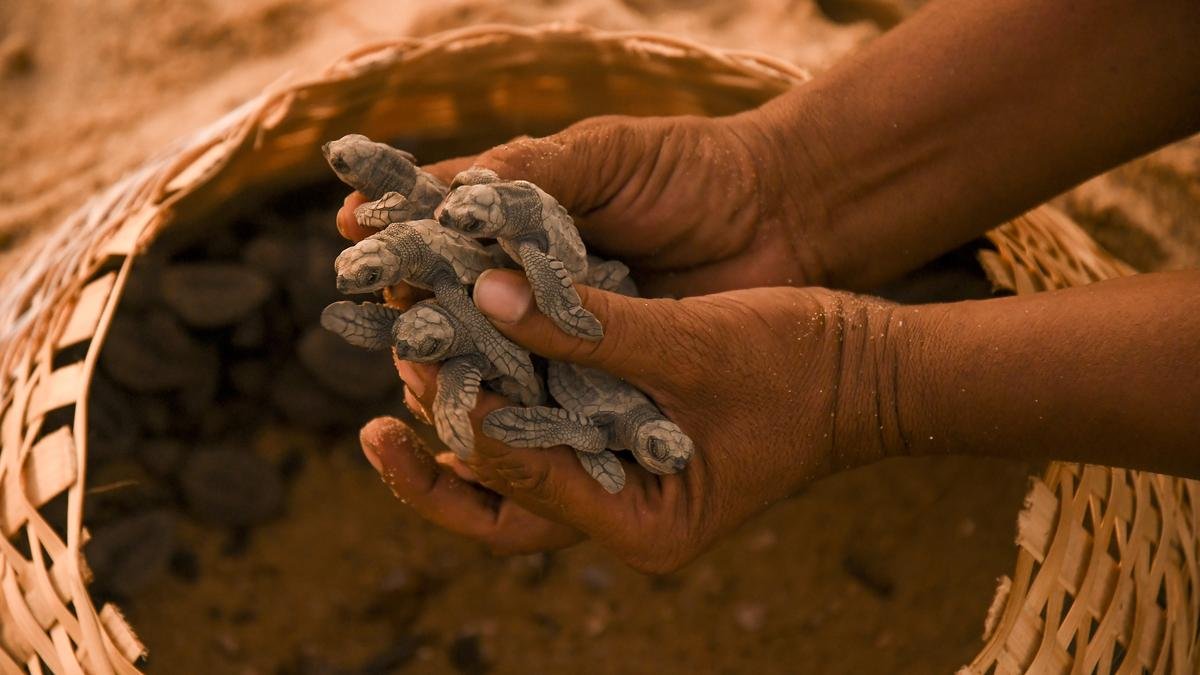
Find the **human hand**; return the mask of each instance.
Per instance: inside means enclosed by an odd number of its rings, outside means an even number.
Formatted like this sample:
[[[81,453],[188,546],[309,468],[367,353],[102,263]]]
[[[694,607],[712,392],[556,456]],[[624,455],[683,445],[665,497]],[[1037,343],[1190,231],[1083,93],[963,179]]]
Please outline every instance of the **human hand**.
[[[611,116],[588,119],[546,138],[522,138],[476,156],[424,167],[447,183],[460,170],[474,164],[495,170],[502,178],[530,180],[557,199],[578,221],[582,237],[595,255],[616,258],[630,266],[643,295],[680,297],[758,286],[823,284],[827,274],[820,264],[823,238],[817,236],[815,200],[806,195],[798,167],[779,160],[769,138],[760,131],[757,116],[750,114],[721,118],[681,117],[640,118]],[[354,223],[353,209],[366,200],[355,192],[338,215],[339,230],[355,241],[372,233]]]
[[[596,343],[569,337],[536,310],[527,281],[517,272],[492,269],[479,278],[474,301],[508,338],[545,357],[611,371],[646,392],[695,441],[696,453],[682,473],[657,476],[627,461],[625,490],[610,495],[591,479],[568,448],[528,449],[508,447],[486,436],[479,425],[489,412],[511,404],[497,394],[483,393],[474,415],[476,450],[463,466],[439,466],[430,460],[398,420],[380,417],[362,431],[364,451],[399,498],[423,516],[448,529],[482,541],[499,552],[523,552],[560,547],[591,537],[641,571],[665,572],[683,565],[745,519],[822,475],[882,458],[895,432],[891,414],[888,354],[878,337],[892,309],[871,299],[819,289],[760,288],[678,300],[632,298],[580,286],[582,303],[606,325],[605,338]],[[436,394],[436,367],[401,364],[414,408],[428,410]]]

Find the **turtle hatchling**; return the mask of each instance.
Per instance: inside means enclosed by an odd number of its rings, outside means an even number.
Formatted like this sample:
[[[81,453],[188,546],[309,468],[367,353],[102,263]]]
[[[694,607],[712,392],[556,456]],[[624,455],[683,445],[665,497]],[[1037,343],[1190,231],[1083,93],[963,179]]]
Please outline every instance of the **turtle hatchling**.
[[[407,215],[404,220],[430,218],[446,194],[448,189],[440,180],[416,166],[416,159],[412,154],[372,140],[360,134],[350,134],[322,146],[322,151],[328,163],[341,180],[371,200],[379,200],[391,193],[397,193],[392,199],[390,208],[396,210],[402,205]]]
[[[405,311],[373,303],[356,304],[349,301],[334,302],[323,310],[321,321],[323,327],[339,335],[352,345],[373,350],[393,348],[398,358],[419,363],[442,363],[437,380],[437,391],[432,412],[439,437],[460,457],[468,457],[475,443],[469,416],[476,404],[481,382],[488,381],[497,391],[514,398],[529,398],[539,393],[524,391],[521,383],[499,370],[478,350],[461,321],[433,301],[421,301]]]
[[[694,451],[693,442],[676,424],[667,419],[645,395],[627,383],[602,371],[561,362],[550,362],[546,382],[551,394],[562,408],[542,406],[529,408],[509,407],[493,411],[483,422],[484,433],[507,444],[519,447],[546,447],[568,445],[582,452],[594,452],[600,449],[631,450],[639,464],[655,474],[676,473],[685,467]]]
[[[556,325],[569,334],[595,342],[603,336],[603,329],[597,318],[583,307],[572,282],[586,277],[588,264],[585,247],[569,214],[555,199],[532,183],[525,181],[504,181],[486,169],[472,168],[459,175],[452,184],[458,186],[443,201],[438,221],[444,226],[474,238],[495,238],[503,249],[524,268],[540,311],[552,319]]]
[[[338,290],[344,293],[368,293],[403,282],[432,291],[440,306],[459,322],[476,347],[498,371],[513,378],[520,383],[523,394],[519,399],[528,404],[540,401],[542,388],[528,353],[499,333],[478,310],[468,296],[464,285],[473,283],[482,271],[494,265],[493,256],[475,241],[441,227],[433,219],[393,224],[345,250],[335,260]]]
[[[477,402],[480,382],[488,382],[498,391],[511,398],[518,398],[519,383],[495,369],[466,336],[461,323],[433,301],[421,301],[405,312],[378,304],[341,301],[328,306],[322,314],[321,325],[356,346],[376,350],[392,347],[399,358],[422,363],[443,362],[438,374],[437,391],[432,412],[439,437],[460,457],[468,457],[473,447],[475,438],[469,416]],[[577,455],[584,468],[609,492],[619,491],[625,482],[624,470],[616,456],[601,446],[585,451],[577,450]]]

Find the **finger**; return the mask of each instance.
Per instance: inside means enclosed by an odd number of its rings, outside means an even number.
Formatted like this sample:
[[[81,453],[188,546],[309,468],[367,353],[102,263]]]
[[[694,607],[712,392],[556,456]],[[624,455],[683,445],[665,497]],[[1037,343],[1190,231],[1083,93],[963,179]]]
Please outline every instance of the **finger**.
[[[671,300],[628,297],[583,286],[576,286],[584,307],[598,318],[604,328],[604,336],[598,341],[583,340],[563,332],[547,317],[537,310],[530,286],[524,275],[517,271],[496,269],[486,271],[479,277],[474,288],[474,303],[503,334],[521,346],[552,360],[565,361],[605,370],[637,384],[649,376],[660,378],[669,370],[668,365],[679,356],[679,339],[685,330],[697,318],[679,310],[679,303]]]
[[[646,131],[646,125],[632,118],[606,116],[587,120],[547,137],[518,139],[496,147],[478,156],[474,164],[496,171],[502,178],[529,180],[553,196],[574,215],[585,216],[590,211],[612,200],[623,187],[630,183],[647,155],[652,140]]]
[[[449,184],[458,173],[475,165],[478,160],[479,155],[456,157],[420,167],[425,171],[433,175],[445,184]],[[511,143],[531,138],[527,135],[520,135],[507,142]]]
[[[474,483],[480,483],[477,474],[453,452],[441,452],[435,456],[435,460],[441,465],[454,472],[462,480]]]
[[[510,553],[555,549],[568,546],[580,540],[579,533],[566,526],[536,515],[510,501],[497,499],[496,495],[461,480],[452,471],[440,467],[419,445],[410,429],[394,418],[376,418],[363,428],[360,437],[366,456],[395,495],[425,519],[448,530],[482,541],[499,552]]]
[[[377,232],[376,230],[359,225],[353,211],[360,205],[369,201],[366,196],[356,190],[347,196],[337,214],[336,219],[337,229],[343,237],[354,242],[358,242]]]
[[[651,507],[664,505],[663,486],[668,486],[668,498],[678,498],[678,482],[673,475],[661,480],[635,465],[626,463],[626,487],[616,495],[609,494],[583,469],[573,450],[565,447],[545,448],[514,448],[489,437],[482,430],[483,421],[490,412],[513,404],[496,393],[482,391],[470,416],[475,440],[474,453],[464,464],[482,485],[549,519],[559,521],[617,548],[633,549],[642,529],[634,524],[653,516]],[[421,389],[420,400],[430,406],[437,395],[437,368],[427,364],[418,364],[397,360],[397,367],[410,390]]]
[[[406,310],[418,302],[432,297],[432,293],[425,289],[421,289],[410,285],[406,283],[403,283],[385,288],[383,293],[385,302],[388,306],[403,310]]]
[[[404,401],[407,408],[417,420],[427,425],[434,425],[432,417],[426,406],[417,398],[409,387],[405,387],[404,392]]]
[[[436,395],[436,384],[439,368],[436,364],[427,364],[417,363],[400,359],[393,354],[393,359],[398,373],[406,386],[406,395],[411,393],[425,410],[430,410]]]

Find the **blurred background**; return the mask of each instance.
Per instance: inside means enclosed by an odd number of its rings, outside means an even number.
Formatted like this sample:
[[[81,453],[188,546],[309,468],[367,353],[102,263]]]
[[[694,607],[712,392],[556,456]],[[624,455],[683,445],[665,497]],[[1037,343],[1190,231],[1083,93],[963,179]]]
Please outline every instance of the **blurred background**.
[[[94,477],[88,505],[98,596],[118,601],[151,650],[150,673],[340,674],[406,672],[724,672],[949,673],[975,655],[998,576],[1012,571],[1014,522],[1033,466],[956,458],[892,461],[825,480],[753,521],[676,575],[646,578],[591,545],[556,554],[502,559],[423,523],[395,502],[362,458],[355,439],[356,423],[399,402],[390,372],[370,404],[340,395],[320,370],[331,344],[305,326],[333,288],[327,264],[338,249],[332,220],[344,189],[333,183],[229,215],[228,232],[256,231],[252,241],[219,236],[147,257],[116,324],[99,383],[98,432],[115,450]],[[484,23],[578,22],[606,29],[664,31],[714,46],[767,52],[819,72],[891,27],[922,4],[919,0],[524,0],[347,0],[43,0],[0,4],[0,263],[142,160],[256,95],[280,77],[317,72],[342,53],[360,44]],[[1141,270],[1200,265],[1200,144],[1193,138],[1091,181],[1056,200],[1107,248]],[[199,316],[172,300],[179,288],[258,299],[238,317]],[[156,356],[194,364],[165,385],[155,362],[142,361],[147,333],[175,347]],[[178,385],[207,395],[166,410],[153,389]],[[168,418],[189,406],[220,413],[190,415],[185,429]],[[215,359],[221,359],[222,380],[198,387]],[[212,486],[243,481],[242,503]],[[388,372],[384,361],[358,364],[362,373]]]

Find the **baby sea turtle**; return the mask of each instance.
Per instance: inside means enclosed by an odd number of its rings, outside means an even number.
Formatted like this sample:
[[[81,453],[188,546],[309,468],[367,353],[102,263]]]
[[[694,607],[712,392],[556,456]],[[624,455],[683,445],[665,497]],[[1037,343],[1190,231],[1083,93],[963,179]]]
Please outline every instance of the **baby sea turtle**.
[[[446,195],[448,189],[440,180],[416,166],[416,159],[412,154],[372,140],[360,134],[350,134],[322,145],[322,151],[328,163],[341,180],[371,200],[379,200],[389,193],[395,193],[402,199],[409,214],[404,220],[432,217],[434,211]]]
[[[504,394],[516,398],[527,398],[535,392],[522,392],[522,384],[501,372],[478,350],[461,322],[434,301],[421,301],[405,311],[374,303],[356,304],[347,300],[331,304],[322,312],[321,323],[324,328],[339,335],[352,345],[373,350],[392,348],[398,358],[419,363],[442,363],[437,380],[437,393],[431,413],[439,436],[459,457],[468,457],[475,443],[469,416],[476,404],[481,382],[487,381]]]
[[[341,301],[328,306],[322,314],[321,325],[346,339],[350,344],[369,349],[394,348],[399,358],[422,363],[442,362],[437,381],[438,392],[433,405],[434,423],[440,438],[460,457],[468,457],[475,443],[469,415],[476,405],[480,383],[486,381],[511,399],[521,384],[497,370],[475,347],[456,318],[433,301],[423,301],[404,312],[378,304]],[[615,455],[601,447],[576,453],[587,471],[610,492],[618,491],[624,482],[624,471]]]
[[[692,441],[679,427],[664,416],[648,397],[627,383],[602,371],[560,362],[550,362],[546,385],[562,409],[544,406],[528,408],[508,407],[492,412],[483,423],[484,434],[510,445],[521,447],[548,447],[564,444],[585,452],[601,448],[631,450],[640,465],[655,474],[676,473],[686,465],[694,450]]]
[[[457,319],[476,347],[498,371],[515,379],[522,386],[520,401],[541,401],[541,386],[528,353],[499,333],[470,300],[464,285],[473,283],[482,271],[495,265],[492,256],[479,244],[452,231],[447,231],[431,219],[393,224],[343,251],[335,261],[338,290],[345,293],[368,293],[403,282],[432,291],[440,306]]]
[[[503,249],[523,267],[531,285],[538,308],[563,330],[572,335],[594,341],[603,337],[603,328],[595,316],[583,308],[572,282],[586,276],[588,263],[585,247],[569,214],[555,199],[530,182],[500,180],[494,172],[476,168],[468,170],[454,180],[455,188],[446,198],[441,207],[439,222],[444,226],[475,238],[495,238]]]

